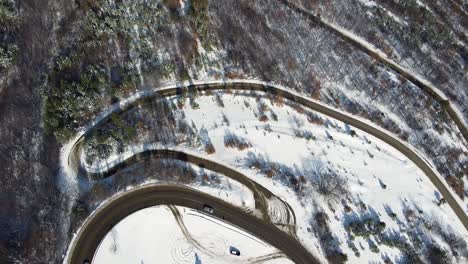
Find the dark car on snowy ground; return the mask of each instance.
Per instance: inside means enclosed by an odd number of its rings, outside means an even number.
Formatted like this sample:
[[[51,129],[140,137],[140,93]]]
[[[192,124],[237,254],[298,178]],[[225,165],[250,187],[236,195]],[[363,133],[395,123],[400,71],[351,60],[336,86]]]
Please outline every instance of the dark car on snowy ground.
[[[230,254],[238,256],[240,256],[240,251],[236,248],[232,246],[230,246]]]

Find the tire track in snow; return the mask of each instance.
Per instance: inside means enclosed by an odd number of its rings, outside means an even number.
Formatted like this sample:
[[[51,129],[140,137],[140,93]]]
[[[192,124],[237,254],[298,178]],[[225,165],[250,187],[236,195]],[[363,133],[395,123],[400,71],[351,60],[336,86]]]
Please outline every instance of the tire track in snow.
[[[255,264],[263,263],[267,261],[275,259],[284,258],[286,257],[283,253],[279,252],[276,252],[262,256],[253,258],[249,258],[247,261],[248,263]]]
[[[211,247],[211,249],[207,248],[203,245],[197,239],[193,237],[188,229],[185,224],[182,216],[179,211],[177,207],[173,205],[167,205],[167,206],[173,215],[176,221],[176,222],[184,236],[187,241],[188,242],[195,248],[209,256],[214,257],[218,257],[224,255],[224,254],[218,252],[214,252]]]

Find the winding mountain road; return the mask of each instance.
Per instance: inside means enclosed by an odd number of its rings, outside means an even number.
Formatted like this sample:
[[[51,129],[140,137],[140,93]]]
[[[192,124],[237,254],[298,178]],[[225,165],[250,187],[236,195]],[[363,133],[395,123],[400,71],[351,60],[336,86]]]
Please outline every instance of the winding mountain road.
[[[144,208],[159,205],[174,205],[181,206],[198,210],[202,210],[204,204],[208,204],[213,207],[214,211],[212,215],[240,228],[261,239],[280,250],[295,263],[300,264],[321,263],[293,237],[281,230],[273,224],[258,218],[230,204],[201,192],[186,187],[167,185],[153,185],[135,188],[112,199],[102,206],[92,215],[86,220],[76,237],[70,246],[70,253],[66,262],[73,264],[83,264],[85,260],[91,261],[101,241],[106,235],[117,223],[130,214]]]
[[[290,205],[279,197],[278,197],[262,185],[256,182],[236,169],[217,161],[204,157],[197,153],[179,148],[169,148],[161,144],[158,144],[135,154],[128,156],[121,156],[121,159],[115,161],[101,168],[95,168],[83,167],[87,175],[93,179],[97,180],[111,176],[121,169],[130,166],[138,161],[150,158],[164,158],[178,160],[193,164],[202,168],[204,168],[223,175],[232,179],[246,186],[253,194],[255,202],[255,209],[261,210],[263,219],[267,221],[272,221],[268,211],[272,209],[269,201],[272,199],[278,199],[281,203],[283,208],[278,209],[284,213],[284,219],[279,223],[274,223],[283,225],[289,229],[289,233],[294,236],[296,235],[296,217]]]
[[[260,81],[248,80],[227,80],[225,81],[193,82],[182,84],[171,84],[158,88],[137,92],[121,102],[113,104],[110,108],[101,113],[80,133],[69,143],[62,161],[62,166],[67,167],[64,171],[73,172],[69,177],[76,177],[81,164],[77,149],[81,144],[82,139],[91,132],[93,128],[104,122],[110,117],[112,113],[118,113],[124,111],[142,99],[157,96],[168,96],[185,93],[189,91],[203,91],[224,89],[254,91],[259,91],[272,94],[283,97],[301,104],[305,107],[346,123],[374,136],[395,148],[403,154],[422,170],[435,186],[445,199],[447,203],[452,209],[468,231],[468,217],[463,206],[462,202],[450,188],[445,180],[427,160],[414,148],[391,133],[373,124],[369,121],[352,115],[319,102],[279,85]],[[226,175],[230,172],[221,168],[218,172]]]
[[[349,124],[374,136],[392,146],[403,154],[422,170],[443,196],[464,226],[468,231],[468,218],[461,203],[449,188],[445,181],[424,157],[413,148],[392,134],[368,121],[333,108],[278,85],[259,81],[245,80],[231,80],[229,81],[193,82],[185,85],[173,84],[150,90],[145,90],[134,94],[121,102],[114,104],[105,111],[101,113],[74,138],[65,148],[61,158],[62,168],[67,177],[77,177],[79,172],[90,174],[95,178],[107,177],[130,162],[149,154],[157,155],[162,158],[176,158],[180,160],[185,160],[223,174],[249,186],[261,193],[269,193],[267,189],[251,180],[246,181],[247,177],[225,166],[215,161],[192,155],[183,152],[166,149],[149,149],[139,153],[133,153],[133,157],[119,161],[103,168],[91,171],[84,167],[79,155],[82,142],[85,136],[91,133],[92,129],[107,120],[111,114],[124,111],[142,99],[157,96],[168,96],[183,93],[189,91],[201,91],[225,89],[240,90],[251,90],[274,94],[299,103],[308,108]],[[91,259],[100,241],[111,228],[120,220],[129,214],[145,207],[163,204],[172,204],[198,209],[206,202],[214,207],[216,216],[224,219],[228,222],[243,228],[281,250],[290,258],[297,263],[319,263],[291,234],[286,233],[270,222],[256,217],[238,208],[200,192],[177,186],[140,187],[114,199],[87,219],[76,238],[70,246],[68,263],[77,263],[81,264],[84,259]]]

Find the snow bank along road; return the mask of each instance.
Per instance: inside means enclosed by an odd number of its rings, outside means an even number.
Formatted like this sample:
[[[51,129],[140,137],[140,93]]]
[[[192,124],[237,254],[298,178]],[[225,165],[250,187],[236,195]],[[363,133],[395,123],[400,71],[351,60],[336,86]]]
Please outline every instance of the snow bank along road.
[[[468,217],[460,199],[452,192],[442,176],[435,170],[429,162],[412,147],[389,132],[377,126],[366,120],[333,108],[292,91],[293,90],[273,84],[260,81],[246,80],[225,80],[227,81],[194,82],[177,85],[178,84],[171,84],[158,88],[138,92],[118,103],[113,104],[110,108],[101,113],[88,125],[66,146],[62,156],[62,168],[68,177],[76,177],[78,170],[87,170],[84,168],[79,168],[78,164],[82,164],[79,160],[79,148],[84,137],[96,126],[102,123],[108,119],[112,113],[123,111],[143,98],[158,96],[169,96],[190,91],[200,91],[226,89],[241,90],[254,90],[274,94],[299,103],[308,108],[326,115],[346,123],[370,134],[382,140],[402,153],[420,168],[432,182],[445,199],[468,231]],[[219,172],[226,175],[230,171],[225,171],[221,168]]]
[[[132,213],[144,208],[165,204],[177,205],[194,209],[202,210],[204,204],[209,204],[214,208],[214,212],[213,216],[222,219],[247,231],[253,235],[265,241],[280,250],[294,262],[300,264],[306,264],[321,263],[293,237],[284,232],[274,225],[264,221],[228,203],[201,192],[186,187],[165,185],[153,185],[133,189],[114,198],[98,209],[91,217],[86,220],[71,246],[71,251],[66,262],[73,264],[82,264],[86,260],[92,260],[95,253],[101,241],[112,228],[121,220]]]
[[[468,129],[465,120],[460,111],[441,90],[434,86],[432,83],[399,65],[384,53],[376,48],[371,44],[363,40],[344,29],[336,26],[324,20],[317,15],[304,9],[298,5],[287,0],[278,0],[282,3],[293,10],[307,17],[317,24],[327,29],[355,47],[366,53],[370,56],[378,60],[420,88],[428,94],[442,106],[452,119],[461,132],[466,142],[468,142]]]

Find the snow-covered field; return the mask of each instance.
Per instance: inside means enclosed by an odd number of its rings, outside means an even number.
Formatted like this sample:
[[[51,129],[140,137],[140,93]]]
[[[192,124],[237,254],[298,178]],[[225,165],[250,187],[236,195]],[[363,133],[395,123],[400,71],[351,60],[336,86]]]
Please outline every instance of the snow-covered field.
[[[356,238],[353,244],[360,245],[360,259],[355,256],[349,246],[349,238],[344,226],[356,219],[372,217],[385,222],[387,230],[405,234],[406,224],[405,214],[410,210],[420,213],[421,217],[441,222],[466,241],[468,236],[463,226],[448,205],[437,206],[440,196],[434,186],[418,167],[396,150],[370,135],[317,113],[312,113],[323,121],[311,122],[307,121],[307,116],[288,106],[281,106],[271,100],[266,99],[265,94],[259,94],[260,102],[250,96],[237,96],[220,92],[224,107],[219,107],[212,96],[200,96],[196,100],[200,107],[196,110],[186,104],[182,109],[188,123],[194,123],[199,130],[203,128],[208,131],[208,135],[216,150],[213,155],[219,159],[242,168],[244,172],[285,200],[292,206],[298,219],[298,235],[309,248],[314,248],[317,244],[316,238],[306,231],[313,215],[318,210],[323,210],[329,216],[331,229],[341,243],[341,247],[352,261],[376,261],[382,258],[381,252],[386,252],[391,259],[395,260],[401,254],[398,250],[383,246],[378,253],[371,253],[368,238]],[[310,170],[312,164],[333,168],[347,180],[349,196],[343,196],[338,203],[330,206],[327,198],[312,191],[302,198],[297,197],[292,189],[276,181],[272,181],[257,169],[253,169],[246,167],[252,157],[278,163],[288,167],[305,176],[308,186],[312,176]],[[235,148],[225,147],[224,142],[226,134],[234,135],[245,139],[252,147],[241,151]],[[268,118],[266,122],[260,121],[260,104],[266,105],[263,110]],[[297,137],[298,131],[302,131],[303,138]],[[345,212],[344,207],[350,207],[351,211]],[[396,214],[398,219],[392,219],[392,213]],[[363,210],[362,203],[367,209]],[[353,137],[352,130],[356,133]]]
[[[466,245],[468,233],[448,205],[443,203],[435,187],[417,166],[396,150],[373,136],[318,113],[308,111],[293,103],[261,93],[233,93],[217,92],[213,95],[205,94],[191,98],[191,102],[176,96],[169,98],[177,120],[185,120],[196,134],[177,147],[190,149],[233,166],[268,189],[291,205],[297,217],[297,235],[302,243],[314,254],[321,257],[323,261],[333,252],[344,252],[351,263],[387,260],[397,261],[418,254],[424,257],[432,244],[448,253],[454,262],[465,261],[467,256]],[[332,185],[326,178],[333,175],[339,183],[331,190],[321,190],[321,183]],[[214,146],[214,153],[206,154],[207,145]],[[144,136],[137,139],[142,142],[147,142]],[[363,222],[367,227],[362,229]]]
[[[136,212],[128,216],[116,225],[106,236],[101,243],[96,253],[93,263],[100,264],[115,263],[113,264],[142,263],[148,264],[155,263],[194,264],[223,263],[292,263],[289,259],[285,258],[283,254],[268,244],[237,228],[210,216],[184,207],[166,206],[158,206],[144,209]],[[230,255],[230,247],[236,247],[240,252],[240,256]]]

